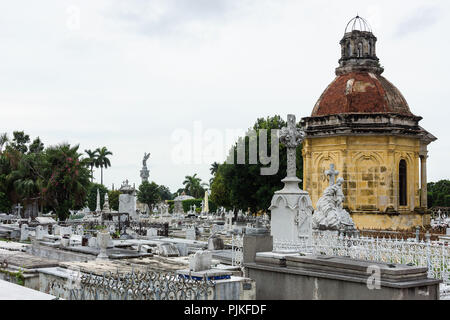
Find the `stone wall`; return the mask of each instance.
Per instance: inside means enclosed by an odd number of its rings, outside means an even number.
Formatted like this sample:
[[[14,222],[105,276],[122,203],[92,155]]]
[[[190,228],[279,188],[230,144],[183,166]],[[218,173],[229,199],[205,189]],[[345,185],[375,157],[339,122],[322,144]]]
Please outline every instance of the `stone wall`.
[[[314,206],[329,183],[327,177],[324,173],[333,163],[339,172],[339,176],[345,179],[343,189],[346,199],[344,206],[356,217],[355,222],[358,228],[383,228],[395,230],[406,229],[413,225],[422,225],[424,220],[429,220],[418,213],[414,213],[420,206],[420,187],[419,183],[420,167],[420,139],[411,137],[383,136],[356,136],[340,136],[308,138],[304,141],[303,156],[304,171],[303,188],[309,192]],[[407,206],[399,206],[399,162],[403,159],[407,164]],[[366,217],[360,217],[364,214],[371,214]]]

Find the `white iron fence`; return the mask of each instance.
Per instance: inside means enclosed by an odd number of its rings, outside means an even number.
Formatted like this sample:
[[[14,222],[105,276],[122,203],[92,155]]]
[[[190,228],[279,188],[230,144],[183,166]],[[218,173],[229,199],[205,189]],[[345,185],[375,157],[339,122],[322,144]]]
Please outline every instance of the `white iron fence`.
[[[442,241],[423,241],[407,240],[392,238],[352,237],[335,234],[337,233],[315,232],[312,237],[305,240],[296,242],[279,240],[274,240],[274,250],[283,251],[297,251],[310,252],[316,255],[326,255],[345,256],[356,259],[372,261],[428,267],[428,274],[430,278],[441,279],[444,281],[444,287],[450,287],[450,243]]]
[[[50,289],[49,293],[58,297],[67,296],[71,300],[211,300],[215,299],[215,281],[206,278],[198,279],[190,276],[185,276],[169,272],[156,272],[152,271],[138,272],[131,271],[131,273],[123,274],[106,273],[101,276],[92,274],[83,274],[75,281],[75,285],[68,286],[55,280],[50,283]],[[66,290],[70,290],[68,294],[65,294]]]

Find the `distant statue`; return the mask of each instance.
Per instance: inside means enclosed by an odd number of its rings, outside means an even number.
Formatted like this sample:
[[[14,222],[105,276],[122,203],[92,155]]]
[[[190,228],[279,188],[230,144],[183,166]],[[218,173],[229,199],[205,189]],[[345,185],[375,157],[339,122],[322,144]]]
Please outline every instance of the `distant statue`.
[[[347,230],[355,230],[355,225],[349,213],[343,209],[343,204],[345,197],[342,190],[342,184],[345,180],[339,177],[335,184],[326,188],[322,196],[317,203],[317,208],[313,215],[313,220],[312,224],[314,229],[325,230],[339,230],[343,228]]]
[[[146,167],[147,160],[149,159],[150,155],[150,153],[147,154],[145,151],[143,161],[143,166]]]

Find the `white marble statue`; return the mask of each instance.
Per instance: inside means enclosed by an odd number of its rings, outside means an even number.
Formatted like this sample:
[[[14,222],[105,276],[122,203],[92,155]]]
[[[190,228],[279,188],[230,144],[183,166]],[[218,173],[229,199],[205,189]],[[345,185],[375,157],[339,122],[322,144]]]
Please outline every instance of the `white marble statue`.
[[[343,209],[343,204],[345,197],[342,190],[342,184],[345,180],[339,177],[335,183],[326,188],[321,198],[318,200],[317,205],[313,215],[312,223],[313,229],[326,230],[339,230],[343,228],[346,229],[355,229],[355,225],[349,213]]]

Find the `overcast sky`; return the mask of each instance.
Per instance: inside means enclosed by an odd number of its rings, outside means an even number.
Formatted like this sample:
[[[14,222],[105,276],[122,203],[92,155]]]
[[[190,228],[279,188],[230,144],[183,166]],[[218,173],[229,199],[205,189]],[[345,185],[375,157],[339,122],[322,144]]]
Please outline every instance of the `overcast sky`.
[[[185,175],[197,173],[205,181],[209,180],[210,162],[226,160],[224,154],[214,153],[214,146],[230,147],[225,136],[250,128],[258,117],[293,114],[299,119],[310,114],[317,99],[333,79],[340,54],[339,42],[348,21],[358,13],[369,21],[378,40],[377,53],[385,70],[384,76],[401,90],[414,113],[423,117],[421,125],[440,139],[429,146],[428,178],[432,181],[450,177],[449,67],[450,37],[449,1],[311,1],[289,0],[53,0],[28,1],[17,0],[0,2],[0,132],[23,130],[33,138],[39,136],[46,145],[64,142],[79,143],[81,150],[105,146],[115,154],[111,157],[112,167],[104,172],[105,185],[118,187],[125,178],[138,185],[144,152],[152,153],[148,163],[151,180],[169,186],[173,192],[180,188]],[[181,146],[193,151],[181,164],[175,157]],[[192,146],[180,137],[191,133]]]

